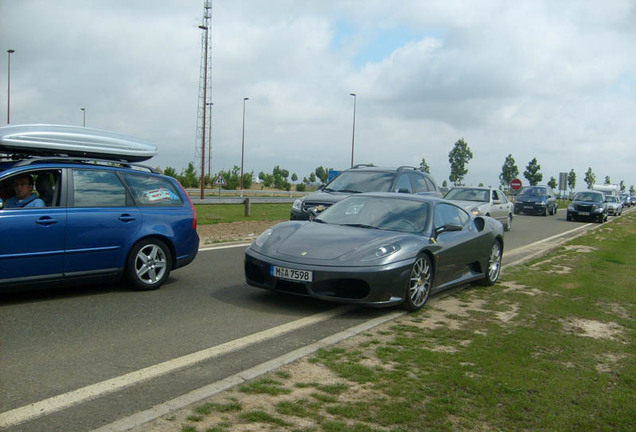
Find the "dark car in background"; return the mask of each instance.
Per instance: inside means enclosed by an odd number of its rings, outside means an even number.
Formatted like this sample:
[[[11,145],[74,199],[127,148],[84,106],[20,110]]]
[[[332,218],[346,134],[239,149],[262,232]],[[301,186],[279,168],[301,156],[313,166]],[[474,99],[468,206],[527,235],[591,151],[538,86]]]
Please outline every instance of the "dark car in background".
[[[332,205],[353,194],[369,192],[395,192],[411,194],[427,194],[442,197],[440,190],[432,176],[414,167],[402,166],[398,168],[379,167],[361,164],[345,170],[319,190],[295,201],[291,209],[290,220],[307,220],[321,212]]]
[[[556,196],[552,189],[548,186],[528,186],[523,188],[519,195],[517,196],[514,207],[514,213],[519,214],[523,213],[527,214],[550,215],[555,215],[558,209],[558,205]]]
[[[595,191],[583,191],[575,194],[571,203],[567,209],[567,215],[566,217],[568,221],[585,220],[592,220],[601,223],[607,220],[608,211],[608,207],[604,200],[605,195],[601,192]]]

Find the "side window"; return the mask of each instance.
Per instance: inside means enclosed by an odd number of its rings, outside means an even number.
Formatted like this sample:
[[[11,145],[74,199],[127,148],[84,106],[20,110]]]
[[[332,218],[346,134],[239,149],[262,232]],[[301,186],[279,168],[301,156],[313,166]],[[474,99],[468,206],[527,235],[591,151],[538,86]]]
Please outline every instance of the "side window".
[[[114,171],[91,170],[73,170],[73,197],[74,207],[121,207],[126,206],[126,189]]]
[[[24,171],[0,182],[0,197],[4,202],[3,204],[4,208],[33,208],[57,206],[58,198],[58,186],[61,175],[59,170],[35,170],[33,171]]]
[[[155,176],[127,173],[121,173],[124,180],[129,187],[138,206],[181,206],[183,203],[172,182],[165,178]]]
[[[498,192],[494,190],[492,192],[492,200],[494,201],[501,200],[501,198]]]
[[[396,186],[394,191],[396,192],[413,193],[413,192],[409,176],[406,174],[400,174],[397,180]]]
[[[415,174],[411,176],[414,184],[414,193],[425,192],[429,192],[434,190],[431,183],[427,181],[427,180],[423,175],[419,175]]]
[[[446,204],[440,204],[436,206],[434,219],[436,228],[451,224],[456,225],[464,226],[470,219],[467,213],[461,209],[452,205]]]

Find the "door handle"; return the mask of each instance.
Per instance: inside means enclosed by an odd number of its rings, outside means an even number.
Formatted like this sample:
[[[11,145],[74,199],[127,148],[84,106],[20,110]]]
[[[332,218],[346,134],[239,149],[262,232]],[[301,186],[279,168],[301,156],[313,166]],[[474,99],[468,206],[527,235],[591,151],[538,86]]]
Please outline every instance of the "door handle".
[[[44,216],[35,221],[35,222],[40,225],[49,226],[58,223],[58,219],[54,219],[49,216]]]
[[[133,216],[129,214],[122,214],[121,216],[120,214],[119,220],[126,223],[131,222],[136,220],[137,219]]]

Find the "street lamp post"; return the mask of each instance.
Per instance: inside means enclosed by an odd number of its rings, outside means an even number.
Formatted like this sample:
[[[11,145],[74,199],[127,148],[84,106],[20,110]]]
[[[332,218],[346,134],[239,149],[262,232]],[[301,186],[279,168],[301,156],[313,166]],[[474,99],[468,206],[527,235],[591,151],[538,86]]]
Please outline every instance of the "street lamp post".
[[[7,102],[7,124],[10,124],[10,73],[11,67],[10,69],[11,55],[16,51],[12,49],[8,49],[10,50],[7,50],[8,56],[8,75],[7,73],[8,81]]]
[[[207,88],[208,52],[208,35],[209,27],[200,24],[199,28],[205,31],[205,54],[206,52],[204,67],[204,87],[203,102],[204,100],[203,109],[202,140],[201,149],[201,170],[200,193],[200,198],[204,200],[205,180],[205,158],[206,136],[206,128]]]
[[[86,108],[80,108],[80,109],[82,112],[83,117],[83,121],[82,122],[84,128],[86,124]]]
[[[246,101],[250,99],[244,96],[243,101],[243,115],[242,138],[242,145],[241,168],[240,185],[241,193],[241,197],[243,197],[243,184],[244,164],[244,156],[245,150],[244,152],[245,144],[245,111]]]
[[[355,135],[356,113],[356,93],[350,93],[350,96],[353,96],[354,103],[353,110],[353,127],[352,136],[351,155],[351,167],[355,166],[354,165],[354,157]]]

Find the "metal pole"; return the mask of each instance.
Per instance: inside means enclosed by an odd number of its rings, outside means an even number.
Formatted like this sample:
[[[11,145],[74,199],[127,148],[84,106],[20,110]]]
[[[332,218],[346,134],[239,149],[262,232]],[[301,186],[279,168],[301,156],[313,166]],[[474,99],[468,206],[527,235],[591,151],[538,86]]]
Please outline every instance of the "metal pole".
[[[205,30],[205,48],[206,56],[205,54],[204,73],[204,87],[203,102],[204,100],[203,109],[202,140],[201,149],[201,170],[200,193],[200,198],[204,200],[205,190],[205,158],[206,136],[206,129],[207,87],[208,51],[208,32],[209,30],[207,26],[200,25],[199,28]]]
[[[357,101],[356,93],[350,93],[350,96],[353,96],[354,101],[353,114],[353,129],[352,136],[351,157],[351,167],[355,166],[354,165],[354,154],[355,138],[355,134],[356,112],[356,99]]]
[[[84,108],[80,108],[81,112],[82,110],[83,116],[83,127],[85,127],[86,123],[86,109]]]
[[[16,51],[12,49],[8,49],[10,50],[7,50],[8,56],[8,81],[7,102],[7,124],[10,124],[10,69],[11,71],[10,64],[11,54],[15,52]]]
[[[243,99],[243,115],[242,138],[242,149],[241,164],[241,168],[240,185],[241,195],[239,196],[243,197],[243,185],[244,163],[244,158],[245,130],[245,111],[246,101],[250,99],[246,97],[244,98]]]
[[[208,174],[212,175],[211,174],[211,170],[212,150],[211,146],[212,144],[212,106],[215,104],[210,102],[206,104],[209,106],[208,139]]]

